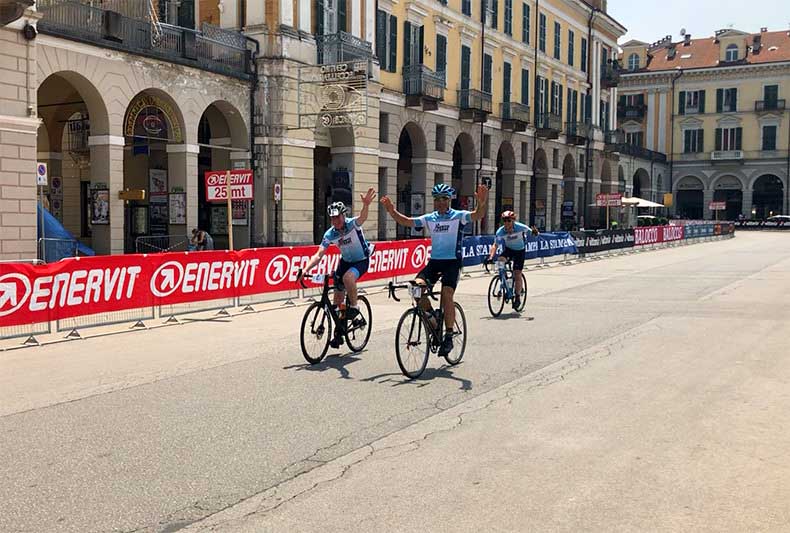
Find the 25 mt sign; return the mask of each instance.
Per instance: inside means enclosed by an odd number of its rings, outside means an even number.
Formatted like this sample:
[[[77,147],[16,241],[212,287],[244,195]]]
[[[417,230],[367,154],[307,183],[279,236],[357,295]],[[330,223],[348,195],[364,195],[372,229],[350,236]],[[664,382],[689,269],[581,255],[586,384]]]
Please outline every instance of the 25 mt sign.
[[[237,170],[230,170],[231,186],[231,200],[253,200],[253,174],[252,170],[245,169]],[[221,171],[205,171],[206,200],[210,202],[215,201],[227,201],[227,191],[226,176],[227,170]]]

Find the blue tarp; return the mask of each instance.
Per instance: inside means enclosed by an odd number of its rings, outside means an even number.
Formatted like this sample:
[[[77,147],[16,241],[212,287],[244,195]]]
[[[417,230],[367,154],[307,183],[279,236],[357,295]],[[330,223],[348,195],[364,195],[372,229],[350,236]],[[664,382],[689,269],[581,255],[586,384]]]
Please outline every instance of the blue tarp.
[[[75,257],[75,249],[81,255],[94,256],[95,252],[90,248],[81,243],[47,210],[42,208],[39,202],[37,208],[38,234],[38,238],[42,239],[42,230],[41,225],[43,212],[44,238],[45,257],[41,258],[48,263],[58,261],[66,257]]]
[[[531,259],[556,255],[571,254],[577,254],[578,250],[575,241],[569,232],[546,232],[534,237],[529,235],[526,245],[526,259]],[[463,244],[463,266],[471,266],[481,264],[490,252],[490,247],[494,241],[494,235],[464,237]]]

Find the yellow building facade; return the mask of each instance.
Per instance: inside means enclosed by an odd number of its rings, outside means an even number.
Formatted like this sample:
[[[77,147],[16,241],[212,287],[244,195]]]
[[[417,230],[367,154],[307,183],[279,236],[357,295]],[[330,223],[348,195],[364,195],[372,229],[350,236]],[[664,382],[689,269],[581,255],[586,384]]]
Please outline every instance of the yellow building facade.
[[[785,100],[790,92],[790,32],[763,30],[752,34],[733,29],[717,31],[713,36],[696,39],[687,34],[679,43],[668,37],[651,44],[634,40],[622,46],[622,62],[627,71],[621,77],[618,111],[619,123],[629,143],[668,154],[672,170],[672,186],[675,214],[692,218],[763,218],[788,212],[788,175],[790,171],[790,118]],[[726,209],[718,215],[709,209],[711,201],[725,203]]]

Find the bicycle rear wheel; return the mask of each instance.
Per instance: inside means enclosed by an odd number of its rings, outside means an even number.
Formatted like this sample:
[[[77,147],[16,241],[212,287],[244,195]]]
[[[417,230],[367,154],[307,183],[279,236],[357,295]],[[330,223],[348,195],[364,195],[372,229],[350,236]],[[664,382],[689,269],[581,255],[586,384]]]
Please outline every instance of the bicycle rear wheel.
[[[524,274],[522,272],[521,276],[522,280],[522,289],[520,292],[520,305],[516,312],[523,312],[526,306],[528,291],[527,282]]]
[[[505,287],[502,286],[499,275],[495,275],[490,282],[487,296],[488,302],[488,307],[493,317],[497,317],[501,314],[504,307],[505,299]]]
[[[358,296],[358,305],[360,313],[351,321],[347,323],[347,330],[345,336],[348,347],[354,352],[359,352],[363,350],[369,341],[372,327],[372,316],[371,307],[367,299],[363,296]]]
[[[303,317],[300,335],[300,342],[303,355],[308,362],[312,364],[317,364],[324,358],[327,352],[332,331],[332,319],[327,309],[320,303],[316,302],[309,306]]]
[[[427,364],[430,346],[429,335],[417,308],[411,308],[401,316],[396,331],[396,356],[398,364],[403,374],[410,379],[416,379],[422,374]]]
[[[453,348],[449,353],[444,356],[447,362],[452,366],[456,365],[462,360],[465,350],[467,338],[467,325],[465,315],[461,306],[455,301],[455,323],[453,329]]]

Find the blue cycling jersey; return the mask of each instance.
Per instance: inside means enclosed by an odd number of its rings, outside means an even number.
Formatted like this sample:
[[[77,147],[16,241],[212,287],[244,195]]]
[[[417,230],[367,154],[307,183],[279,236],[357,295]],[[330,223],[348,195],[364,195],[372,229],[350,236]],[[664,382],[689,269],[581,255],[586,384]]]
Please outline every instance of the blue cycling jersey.
[[[346,218],[343,229],[339,231],[333,227],[329,228],[324,235],[320,247],[325,250],[332,244],[336,244],[340,249],[343,260],[349,263],[354,263],[366,259],[369,255],[369,244],[365,239],[361,226],[357,222],[357,218]]]
[[[514,222],[512,232],[507,232],[504,226],[501,226],[496,233],[496,243],[501,244],[507,248],[518,251],[524,250],[527,236],[531,231],[527,225],[520,223]]]
[[[471,222],[471,212],[451,209],[443,215],[436,212],[426,214],[414,219],[416,228],[427,227],[432,239],[431,259],[442,260],[455,259],[462,260],[462,242],[463,236],[462,227]]]

